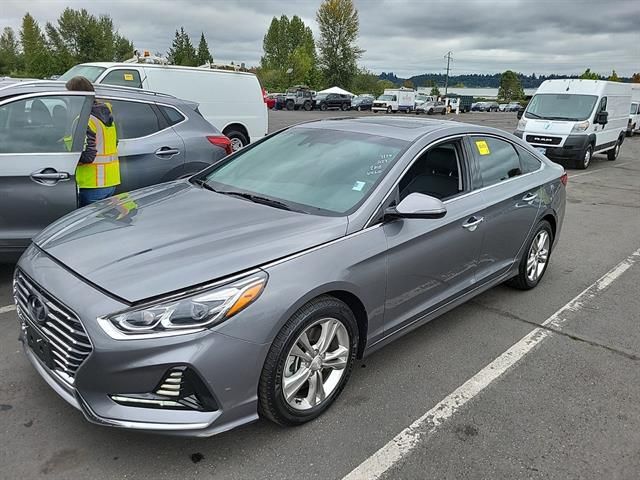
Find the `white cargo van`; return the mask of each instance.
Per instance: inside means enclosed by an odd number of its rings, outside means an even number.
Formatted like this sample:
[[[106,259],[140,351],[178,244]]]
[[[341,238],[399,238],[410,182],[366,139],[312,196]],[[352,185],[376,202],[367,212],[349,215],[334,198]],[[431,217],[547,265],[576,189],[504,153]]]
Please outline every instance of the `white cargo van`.
[[[373,113],[383,111],[389,113],[401,111],[408,113],[415,109],[416,93],[413,89],[405,88],[401,88],[397,89],[385,89],[383,95],[379,96],[373,103],[372,108]]]
[[[524,111],[518,112],[519,123],[515,134],[537,148],[548,157],[560,163],[567,162],[578,168],[583,169],[589,167],[593,154],[606,152],[608,160],[613,160],[617,158],[624,139],[629,117],[629,110],[631,102],[631,88],[630,84],[598,80],[565,79],[561,80],[548,80],[542,83]]]
[[[212,69],[204,67],[189,67],[166,65],[100,62],[76,65],[58,79],[65,81],[76,75],[82,75],[94,83],[124,86],[170,94],[179,98],[199,103],[198,109],[204,118],[231,139],[234,151],[267,135],[268,123],[267,108],[263,98],[262,89],[257,77],[252,73]]]
[[[633,136],[635,132],[640,130],[640,84],[632,84],[632,99],[628,124],[627,129],[627,136]]]

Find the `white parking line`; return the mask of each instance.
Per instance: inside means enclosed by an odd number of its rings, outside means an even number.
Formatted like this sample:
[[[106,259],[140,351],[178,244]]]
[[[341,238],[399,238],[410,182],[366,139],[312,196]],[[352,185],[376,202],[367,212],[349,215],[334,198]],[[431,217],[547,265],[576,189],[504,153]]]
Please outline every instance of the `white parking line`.
[[[9,305],[1,307],[0,308],[0,314],[6,313],[12,311],[16,309],[16,306],[14,305]]]
[[[598,169],[586,172],[570,175],[568,176],[569,180],[582,176],[596,173],[604,171],[606,171],[612,168],[617,168],[631,163],[633,162],[623,162],[609,167],[605,167]]]
[[[343,478],[343,480],[376,480],[408,454],[462,407],[512,367],[535,347],[553,334],[550,330],[538,327],[524,337],[409,426]],[[638,249],[548,318],[541,325],[558,327],[566,321],[564,313],[580,311],[586,302],[608,287],[636,262],[640,260],[640,249]]]

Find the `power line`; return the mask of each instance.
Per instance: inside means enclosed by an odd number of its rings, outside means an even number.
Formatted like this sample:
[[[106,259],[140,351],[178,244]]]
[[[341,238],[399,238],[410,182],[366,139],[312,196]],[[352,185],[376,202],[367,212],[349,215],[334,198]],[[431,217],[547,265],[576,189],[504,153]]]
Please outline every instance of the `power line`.
[[[450,68],[451,56],[452,52],[450,51],[443,57],[448,59],[447,60],[447,65],[445,83],[445,97],[447,94],[448,87],[448,83]]]

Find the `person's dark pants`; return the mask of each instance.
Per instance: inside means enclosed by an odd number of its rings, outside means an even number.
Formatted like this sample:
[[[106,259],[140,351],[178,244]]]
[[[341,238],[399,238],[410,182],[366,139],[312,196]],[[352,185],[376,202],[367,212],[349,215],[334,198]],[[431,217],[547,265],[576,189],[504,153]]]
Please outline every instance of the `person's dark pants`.
[[[116,187],[112,186],[113,187],[95,188],[87,188],[79,190],[79,198],[81,207],[89,205],[100,200],[102,200],[111,196],[115,193]]]

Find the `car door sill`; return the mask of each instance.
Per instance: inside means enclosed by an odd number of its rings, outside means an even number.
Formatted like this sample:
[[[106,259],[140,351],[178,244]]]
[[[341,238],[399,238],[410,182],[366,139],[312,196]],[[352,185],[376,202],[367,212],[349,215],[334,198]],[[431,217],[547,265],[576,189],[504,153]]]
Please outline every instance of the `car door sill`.
[[[444,303],[428,311],[419,317],[388,334],[384,336],[367,347],[363,356],[366,356],[381,348],[397,337],[401,336],[448,311],[463,303],[469,299],[507,280],[511,275],[511,269],[508,269],[506,272],[499,276],[488,280],[463,293],[448,300]]]

